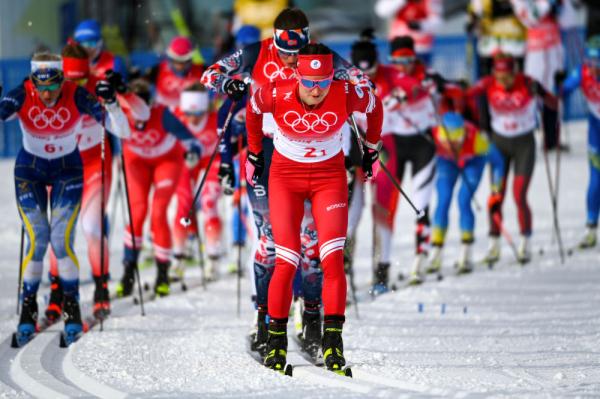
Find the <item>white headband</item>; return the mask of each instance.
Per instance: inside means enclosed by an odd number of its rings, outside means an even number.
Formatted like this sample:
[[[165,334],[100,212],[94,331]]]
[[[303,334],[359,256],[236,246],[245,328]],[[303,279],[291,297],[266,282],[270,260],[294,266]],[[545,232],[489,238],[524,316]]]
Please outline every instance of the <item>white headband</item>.
[[[31,72],[33,73],[39,70],[46,69],[54,69],[62,71],[63,70],[62,61],[63,60],[59,61],[31,61]]]
[[[209,101],[209,97],[208,92],[190,91],[183,91],[180,96],[180,107],[183,112],[190,113],[199,113],[208,111]]]

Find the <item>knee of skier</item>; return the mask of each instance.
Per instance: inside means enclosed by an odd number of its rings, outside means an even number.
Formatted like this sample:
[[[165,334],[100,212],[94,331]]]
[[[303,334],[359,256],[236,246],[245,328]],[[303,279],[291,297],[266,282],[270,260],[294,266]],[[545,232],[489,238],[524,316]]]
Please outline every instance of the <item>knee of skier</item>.
[[[36,261],[43,261],[45,255],[48,247],[50,236],[50,229],[47,223],[42,223],[31,226],[31,231],[27,233],[28,241],[28,252],[32,250],[32,259]],[[33,241],[33,249],[31,247]]]

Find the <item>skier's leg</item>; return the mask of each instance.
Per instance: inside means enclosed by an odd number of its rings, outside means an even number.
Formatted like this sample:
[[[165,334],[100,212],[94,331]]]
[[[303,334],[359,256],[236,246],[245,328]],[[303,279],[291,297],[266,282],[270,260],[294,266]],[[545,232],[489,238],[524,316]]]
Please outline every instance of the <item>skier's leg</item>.
[[[505,139],[496,134],[492,134],[492,140],[488,154],[488,158],[490,166],[491,190],[488,200],[489,233],[490,239],[486,257],[486,261],[492,263],[498,261],[500,256],[500,229],[502,221],[502,205],[505,197],[506,183],[510,163],[510,159],[501,147],[505,143]]]
[[[27,244],[25,250],[25,256],[21,267],[23,275],[22,296],[23,300],[18,332],[29,335],[34,334],[38,313],[36,296],[42,276],[44,256],[46,252],[50,238],[50,230],[47,213],[48,195],[46,188],[46,172],[48,161],[39,159],[22,149],[16,158],[14,174],[17,205],[20,216],[27,235]]]
[[[51,198],[50,238],[52,247],[57,259],[60,283],[64,296],[65,334],[76,334],[82,332],[82,323],[79,305],[79,264],[73,248],[76,222],[80,211],[83,188],[83,167],[78,149],[72,153],[56,160],[50,161],[51,167],[51,178],[50,183],[52,187]]]
[[[143,226],[147,214],[150,188],[151,188],[153,171],[155,166],[152,160],[147,160],[132,153],[127,153],[124,159],[126,163],[128,190],[132,223],[129,223],[126,223],[124,235],[124,253],[123,258],[124,272],[120,282],[116,290],[118,296],[127,296],[131,294],[134,281],[134,274],[143,241]],[[133,238],[130,228],[132,224],[135,236]]]
[[[324,361],[328,369],[339,370],[346,364],[343,354],[342,329],[345,318],[347,284],[344,271],[343,252],[347,228],[348,216],[347,205],[348,199],[345,172],[342,167],[343,159],[341,154],[322,163],[311,177],[311,201],[320,244],[319,250],[323,272],[323,278],[322,299],[324,311],[324,330],[322,346]]]
[[[180,160],[183,158],[181,151],[174,151],[167,154],[161,159],[154,172],[153,179],[153,193],[151,215],[151,228],[153,237],[154,255],[157,266],[157,276],[155,284],[155,291],[159,296],[168,295],[170,291],[169,287],[168,270],[170,265],[171,249],[171,232],[169,227],[167,215],[168,207],[175,190],[179,175],[183,166]]]
[[[589,123],[588,140],[588,154],[590,173],[590,177],[587,194],[587,226],[597,226],[600,210],[600,119],[590,115]]]
[[[533,132],[532,133],[515,138],[513,144],[515,165],[514,163],[514,171],[513,194],[517,206],[521,237],[521,240],[518,251],[518,258],[521,263],[525,263],[529,261],[531,256],[529,246],[529,242],[532,231],[532,217],[530,208],[527,199],[527,194],[535,163],[535,140]]]
[[[426,271],[429,273],[439,272],[442,262],[442,250],[448,225],[448,215],[454,188],[459,173],[458,166],[452,161],[438,156],[436,168],[437,170],[436,187],[437,197],[438,201],[434,216],[432,235],[432,240],[433,252],[430,264]]]
[[[373,181],[374,186],[373,211],[373,219],[376,226],[376,232],[379,239],[380,245],[379,261],[374,271],[372,284],[383,291],[387,290],[391,257],[391,251],[392,235],[395,215],[398,203],[398,192],[386,174],[379,172]],[[389,170],[396,172],[396,178],[400,184],[404,173],[404,160],[398,159],[397,154],[395,140],[393,135],[382,136],[384,157],[387,157],[386,166]]]
[[[221,256],[222,252],[221,239],[222,225],[218,210],[218,201],[221,194],[221,188],[218,177],[218,164],[214,162],[210,169],[205,172],[208,173],[201,195],[201,208],[204,224],[204,229],[206,252],[209,258],[217,258]]]
[[[192,225],[187,228],[180,223],[181,217],[186,217],[192,205],[193,198],[192,185],[193,177],[195,171],[190,170],[182,159],[182,165],[180,175],[177,184],[175,192],[177,200],[177,205],[175,218],[172,226],[173,254],[177,263],[182,262],[185,257],[185,248],[189,233],[196,228],[196,217],[191,218]]]

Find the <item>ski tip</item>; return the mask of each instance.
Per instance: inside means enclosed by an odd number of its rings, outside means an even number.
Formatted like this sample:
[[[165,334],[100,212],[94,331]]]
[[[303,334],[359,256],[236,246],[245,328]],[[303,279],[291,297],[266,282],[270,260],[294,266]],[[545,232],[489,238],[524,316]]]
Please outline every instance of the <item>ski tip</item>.
[[[287,364],[285,368],[284,374],[287,376],[292,377],[293,375],[293,366],[291,364]]]
[[[445,278],[444,277],[441,273],[437,275],[437,281],[441,281]]]
[[[68,346],[64,333],[61,333],[60,335],[60,339],[59,344],[60,348],[67,348]]]
[[[570,256],[572,256],[573,252],[573,249],[571,248],[570,247],[567,251],[567,255]]]
[[[13,332],[11,340],[11,347],[16,349],[20,347],[19,344],[17,337],[17,333],[15,332]]]
[[[347,377],[352,378],[353,376],[351,368],[348,367],[344,369],[344,375]]]

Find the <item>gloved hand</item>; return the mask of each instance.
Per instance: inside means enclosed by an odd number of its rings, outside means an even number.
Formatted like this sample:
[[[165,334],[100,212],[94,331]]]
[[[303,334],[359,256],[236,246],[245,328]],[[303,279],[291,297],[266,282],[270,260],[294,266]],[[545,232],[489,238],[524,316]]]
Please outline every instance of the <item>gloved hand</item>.
[[[199,162],[201,157],[202,149],[200,145],[196,142],[192,142],[189,147],[186,151],[184,156],[186,165],[189,169],[193,169]]]
[[[231,79],[224,83],[224,88],[227,95],[234,101],[240,101],[247,92],[248,86],[243,81],[236,79]]]
[[[110,70],[107,70],[105,75],[106,79],[115,90],[117,93],[122,94],[126,92],[127,91],[127,87],[123,80],[123,79],[122,75],[118,72],[112,70],[112,69],[108,69]]]
[[[102,80],[97,82],[95,90],[97,97],[102,98],[106,104],[113,104],[116,100],[116,95],[115,90],[108,81]]]
[[[379,157],[379,151],[368,147],[365,145],[363,145],[363,149],[364,153],[362,159],[362,168],[364,172],[367,179],[371,179],[374,175],[373,170],[373,165],[378,161]]]
[[[554,80],[556,90],[558,93],[562,93],[562,88],[563,84],[567,77],[567,73],[563,70],[560,70],[556,72],[555,71]]]
[[[219,181],[225,195],[232,195],[235,190],[235,176],[233,166],[229,163],[222,162],[219,167],[218,174]]]
[[[503,198],[502,194],[493,191],[488,199],[488,209],[490,213],[491,214],[498,213],[501,211],[501,207],[503,199]]]
[[[261,177],[264,171],[265,167],[264,153],[262,150],[260,153],[256,154],[249,152],[245,166],[246,178],[248,182],[253,188],[260,177]]]
[[[412,30],[416,31],[420,31],[421,29],[421,23],[417,21],[411,20],[408,23],[408,27]]]

